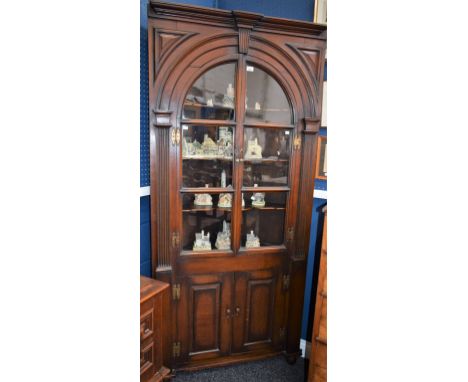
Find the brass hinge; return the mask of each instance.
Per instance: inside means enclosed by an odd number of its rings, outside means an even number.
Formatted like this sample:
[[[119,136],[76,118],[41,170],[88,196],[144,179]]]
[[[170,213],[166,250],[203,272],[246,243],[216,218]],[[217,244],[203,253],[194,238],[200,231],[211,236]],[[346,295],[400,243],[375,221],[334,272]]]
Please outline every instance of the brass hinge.
[[[289,290],[290,280],[290,276],[288,273],[287,275],[283,275],[283,290],[285,291]]]
[[[179,246],[180,240],[180,236],[178,232],[173,232],[172,235],[172,244],[173,248],[178,248]]]
[[[286,329],[285,327],[281,327],[279,331],[279,335],[282,340],[284,338],[286,333]]]
[[[294,227],[289,227],[287,231],[287,239],[288,243],[289,241],[293,241],[294,237]]]
[[[301,146],[301,138],[300,136],[296,136],[294,140],[293,146],[295,150],[299,150]]]
[[[176,358],[180,356],[180,342],[174,342],[173,345],[173,357]]]
[[[172,292],[173,300],[180,300],[180,284],[173,284],[172,288]]]
[[[173,145],[178,145],[180,142],[180,129],[175,127],[176,128],[172,128],[171,135],[171,141]]]

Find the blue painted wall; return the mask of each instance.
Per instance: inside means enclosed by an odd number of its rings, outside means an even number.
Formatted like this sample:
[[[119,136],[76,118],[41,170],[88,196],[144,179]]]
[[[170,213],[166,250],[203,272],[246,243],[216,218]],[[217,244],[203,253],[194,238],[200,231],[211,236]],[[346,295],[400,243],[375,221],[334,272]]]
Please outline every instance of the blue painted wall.
[[[243,10],[260,13],[270,16],[313,21],[314,0],[195,0],[177,1],[165,0],[171,2],[229,9]],[[148,76],[147,23],[147,0],[140,0],[140,187],[149,186],[150,182],[148,115]],[[313,288],[314,276],[316,269],[314,269],[316,247],[320,247],[321,227],[320,211],[326,200],[314,198],[314,208],[311,223],[311,233],[309,255],[307,266],[307,273],[302,328],[302,338],[309,339],[308,332],[311,302],[311,297],[316,296]],[[140,197],[140,273],[147,276],[151,275],[150,211],[150,196]],[[327,190],[327,182],[322,180],[316,180],[315,189]],[[326,129],[320,129],[320,135],[326,135]]]
[[[146,276],[151,277],[151,245],[150,222],[150,196],[140,197],[140,274]]]

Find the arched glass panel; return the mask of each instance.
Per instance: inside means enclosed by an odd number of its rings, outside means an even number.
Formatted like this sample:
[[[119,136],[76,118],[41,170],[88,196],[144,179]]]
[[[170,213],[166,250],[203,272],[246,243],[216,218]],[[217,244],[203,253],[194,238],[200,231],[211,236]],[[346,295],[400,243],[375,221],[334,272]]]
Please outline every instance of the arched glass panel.
[[[269,123],[292,124],[292,114],[290,105],[284,92],[276,80],[264,71],[248,63],[247,68],[247,90],[245,123],[265,122]]]
[[[183,119],[201,119],[234,120],[235,90],[235,77],[236,63],[230,63],[215,67],[209,70],[196,80],[189,91],[185,99],[183,111]]]

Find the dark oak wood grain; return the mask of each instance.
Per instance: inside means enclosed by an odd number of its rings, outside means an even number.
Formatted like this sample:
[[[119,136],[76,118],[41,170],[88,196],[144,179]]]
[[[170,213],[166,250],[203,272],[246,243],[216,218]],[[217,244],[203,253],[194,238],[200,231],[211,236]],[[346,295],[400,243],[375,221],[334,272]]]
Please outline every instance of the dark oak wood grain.
[[[300,353],[299,348],[306,265],[309,246],[310,222],[312,208],[318,128],[320,119],[326,43],[326,27],[306,22],[269,17],[254,13],[222,10],[154,1],[150,1],[148,12],[150,147],[151,163],[151,225],[153,277],[171,284],[171,293],[167,300],[167,319],[171,327],[166,333],[168,345],[164,350],[164,363],[174,369],[193,370],[272,356],[283,352],[292,363]],[[191,127],[203,125],[208,127],[229,126],[233,129],[235,146],[232,170],[232,189],[182,187],[183,172],[182,146],[175,137],[180,136],[184,124]],[[183,196],[202,192],[217,194],[228,192],[233,194],[232,208],[227,210],[231,215],[231,250],[195,252],[187,251],[187,240],[183,241],[184,213],[205,213],[202,208],[191,212],[191,204],[182,204]],[[248,128],[273,132],[275,128],[287,130],[291,144],[288,159],[279,160],[288,171],[288,186],[243,187],[244,170],[256,161],[243,159],[244,133]],[[192,120],[183,119],[184,100],[193,83],[208,70],[227,63],[235,63],[235,114],[233,120],[224,121],[216,113],[211,120],[202,118],[200,102],[191,103]],[[290,104],[291,122],[246,122],[247,66],[255,66],[276,81]],[[283,205],[269,205],[254,211],[284,217],[284,224],[272,226],[270,230],[284,237],[274,245],[255,248],[242,248],[245,232],[240,228],[249,206],[242,208],[242,192],[269,192],[272,196],[285,195]],[[273,160],[264,160],[262,165],[268,165]],[[267,224],[277,224],[270,217]],[[204,209],[216,212],[216,207]]]

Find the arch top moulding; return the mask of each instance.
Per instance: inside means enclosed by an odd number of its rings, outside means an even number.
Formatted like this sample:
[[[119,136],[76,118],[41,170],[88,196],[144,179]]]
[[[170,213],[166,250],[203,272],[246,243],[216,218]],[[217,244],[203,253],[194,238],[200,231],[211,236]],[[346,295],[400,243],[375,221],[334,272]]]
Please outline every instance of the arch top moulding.
[[[153,108],[157,110],[167,110],[173,102],[172,97],[176,84],[168,80],[169,73],[179,72],[181,78],[186,71],[192,72],[196,77],[197,67],[205,66],[206,62],[201,56],[209,54],[216,62],[218,57],[240,54],[246,55],[248,59],[261,59],[268,67],[271,58],[282,61],[276,63],[279,77],[293,78],[296,86],[302,87],[303,105],[311,104],[309,115],[314,116],[320,112],[316,109],[321,91],[318,85],[323,80],[319,78],[324,60],[326,41],[326,26],[308,22],[264,16],[260,14],[242,11],[232,11],[155,1],[150,1],[148,8],[149,18],[157,18],[157,25],[149,25],[150,41],[150,81],[157,94]],[[164,27],[177,20],[177,32]],[[267,42],[270,34],[274,34],[279,37]],[[307,81],[306,77],[311,78],[311,82]],[[311,36],[314,42],[311,46]],[[209,29],[210,33],[204,33]]]

